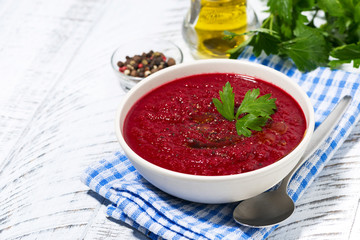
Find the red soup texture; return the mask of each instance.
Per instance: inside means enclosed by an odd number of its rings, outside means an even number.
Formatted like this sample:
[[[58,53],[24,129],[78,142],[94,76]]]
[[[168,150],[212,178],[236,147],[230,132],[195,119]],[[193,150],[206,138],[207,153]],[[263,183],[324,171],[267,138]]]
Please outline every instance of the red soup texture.
[[[126,117],[123,132],[125,140],[132,149],[140,156],[150,162],[161,167],[178,172],[196,175],[204,175],[208,176],[237,174],[252,171],[270,165],[289,153],[299,144],[303,137],[306,129],[306,119],[298,103],[288,94],[278,87],[259,79],[245,75],[225,73],[213,73],[194,75],[174,80],[155,89],[144,96],[133,106]],[[219,98],[219,94],[226,82],[230,82],[235,96],[235,109],[241,104],[245,94],[249,89],[260,88],[260,96],[271,93],[271,98],[276,98],[276,110],[261,131],[254,131],[250,137],[239,136],[236,131],[235,122],[225,119],[217,110],[212,101],[213,98]]]

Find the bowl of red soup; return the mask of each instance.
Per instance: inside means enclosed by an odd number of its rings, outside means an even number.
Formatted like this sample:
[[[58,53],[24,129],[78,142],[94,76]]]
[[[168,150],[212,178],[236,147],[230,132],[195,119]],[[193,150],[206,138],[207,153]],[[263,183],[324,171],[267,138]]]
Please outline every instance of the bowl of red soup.
[[[180,64],[151,75],[129,91],[119,107],[116,118],[116,132],[119,143],[133,165],[143,177],[156,187],[169,194],[186,200],[203,203],[225,203],[238,201],[255,196],[271,188],[283,179],[298,162],[308,144],[314,129],[314,111],[308,96],[292,79],[273,69],[259,64],[230,59],[212,59]]]

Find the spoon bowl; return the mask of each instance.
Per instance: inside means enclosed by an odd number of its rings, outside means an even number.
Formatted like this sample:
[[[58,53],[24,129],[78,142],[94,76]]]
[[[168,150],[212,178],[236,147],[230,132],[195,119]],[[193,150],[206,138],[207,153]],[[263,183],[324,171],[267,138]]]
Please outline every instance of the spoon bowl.
[[[294,168],[282,181],[279,187],[273,191],[268,191],[243,201],[234,209],[233,216],[234,220],[240,224],[252,227],[266,227],[278,224],[291,216],[295,209],[295,205],[293,201],[287,193],[287,187],[289,182],[292,177],[303,164],[327,138],[338,123],[351,101],[351,96],[344,96],[341,100],[320,126],[316,129],[304,154],[298,163]]]
[[[276,190],[263,193],[251,199],[251,201],[245,200],[240,203],[235,209],[233,215],[234,219],[239,223],[249,226],[254,227],[270,226],[275,225],[285,220],[292,215],[295,209],[295,205],[292,199],[284,192],[280,190]]]

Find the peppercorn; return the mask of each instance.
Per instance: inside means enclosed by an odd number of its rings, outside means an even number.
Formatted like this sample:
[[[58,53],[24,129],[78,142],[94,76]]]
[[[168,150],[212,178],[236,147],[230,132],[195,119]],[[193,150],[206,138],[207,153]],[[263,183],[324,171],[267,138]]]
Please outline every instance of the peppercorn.
[[[173,58],[169,58],[167,62],[168,63],[168,67],[169,66],[175,65],[175,60]]]
[[[151,74],[150,70],[146,70],[144,74],[145,76],[145,77],[150,75]]]
[[[125,75],[129,75],[130,74],[130,70],[128,69],[127,68],[124,72]]]
[[[134,77],[137,75],[137,71],[135,69],[131,71],[130,75]]]
[[[127,67],[123,65],[123,66],[119,68],[119,70],[120,72],[124,72],[127,68]]]
[[[125,75],[129,75],[135,77],[146,77],[155,72],[164,68],[175,65],[176,61],[171,57],[167,58],[163,53],[152,50],[146,53],[144,51],[141,55],[127,56],[125,57],[125,61],[118,61],[117,66],[119,67],[119,71],[125,74]]]

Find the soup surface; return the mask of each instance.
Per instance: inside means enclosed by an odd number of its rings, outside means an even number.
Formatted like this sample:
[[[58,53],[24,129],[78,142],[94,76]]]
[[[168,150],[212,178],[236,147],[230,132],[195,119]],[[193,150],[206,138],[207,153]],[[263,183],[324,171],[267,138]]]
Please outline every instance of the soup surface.
[[[161,167],[178,172],[196,175],[229,175],[247,172],[264,167],[275,162],[293,150],[303,138],[306,128],[306,120],[304,114],[297,102],[280,88],[259,79],[244,75],[223,73],[193,75],[172,81],[153,90],[139,100],[132,108],[126,117],[123,132],[126,142],[140,156],[150,162]],[[225,119],[217,110],[212,101],[213,98],[219,98],[219,94],[226,82],[230,82],[235,96],[235,109],[241,104],[245,94],[249,89],[260,88],[260,96],[271,93],[271,98],[276,98],[276,110],[261,131],[253,131],[250,137],[239,136],[236,131],[235,122]]]

